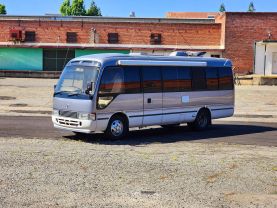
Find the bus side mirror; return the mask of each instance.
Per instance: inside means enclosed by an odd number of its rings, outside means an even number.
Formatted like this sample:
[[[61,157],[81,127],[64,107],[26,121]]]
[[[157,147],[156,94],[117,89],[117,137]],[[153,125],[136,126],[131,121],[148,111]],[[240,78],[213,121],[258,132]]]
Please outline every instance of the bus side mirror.
[[[57,85],[55,83],[54,87],[54,91]]]
[[[91,82],[87,84],[87,88],[85,92],[87,94],[92,94],[94,92],[95,88],[95,82]]]

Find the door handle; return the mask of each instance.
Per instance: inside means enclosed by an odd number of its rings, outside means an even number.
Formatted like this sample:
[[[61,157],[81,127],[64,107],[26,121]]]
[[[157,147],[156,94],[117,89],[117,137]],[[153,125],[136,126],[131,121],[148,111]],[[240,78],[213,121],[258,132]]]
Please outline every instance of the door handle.
[[[147,101],[147,103],[151,103],[152,102],[151,98],[148,98]]]

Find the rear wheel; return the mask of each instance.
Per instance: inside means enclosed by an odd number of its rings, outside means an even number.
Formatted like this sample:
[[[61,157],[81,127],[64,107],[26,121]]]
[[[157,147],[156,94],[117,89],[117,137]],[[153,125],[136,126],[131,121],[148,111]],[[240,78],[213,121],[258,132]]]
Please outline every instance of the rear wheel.
[[[105,132],[106,136],[111,139],[120,139],[127,135],[128,131],[129,131],[128,127],[128,123],[127,123],[126,119],[125,119],[121,116],[115,115],[117,116],[113,116],[110,120],[107,128]]]
[[[198,113],[194,122],[188,123],[188,126],[196,130],[200,130],[200,131],[208,128],[208,127],[211,123],[211,117],[210,113],[208,109],[201,109]]]

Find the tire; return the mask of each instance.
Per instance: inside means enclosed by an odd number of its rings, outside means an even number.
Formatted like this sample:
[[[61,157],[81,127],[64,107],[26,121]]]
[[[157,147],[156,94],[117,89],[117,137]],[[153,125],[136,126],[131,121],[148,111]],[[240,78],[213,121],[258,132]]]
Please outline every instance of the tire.
[[[211,124],[211,118],[210,113],[208,109],[201,109],[198,113],[194,122],[187,123],[189,124],[187,125],[191,128],[195,130],[201,131],[207,129]]]
[[[108,126],[105,132],[105,135],[110,139],[115,140],[123,138],[126,136],[129,130],[128,124],[125,118],[121,116],[117,115],[113,116],[112,116],[108,124]]]
[[[162,125],[160,126],[166,129],[173,129],[179,126],[181,124],[170,124],[166,125]]]

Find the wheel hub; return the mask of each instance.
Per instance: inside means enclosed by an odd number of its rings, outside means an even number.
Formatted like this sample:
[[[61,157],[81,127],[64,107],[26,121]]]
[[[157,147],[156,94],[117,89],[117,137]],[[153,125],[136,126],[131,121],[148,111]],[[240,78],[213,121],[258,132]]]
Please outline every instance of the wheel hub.
[[[120,136],[123,132],[123,124],[120,120],[116,120],[112,122],[111,127],[111,133],[115,136]]]

